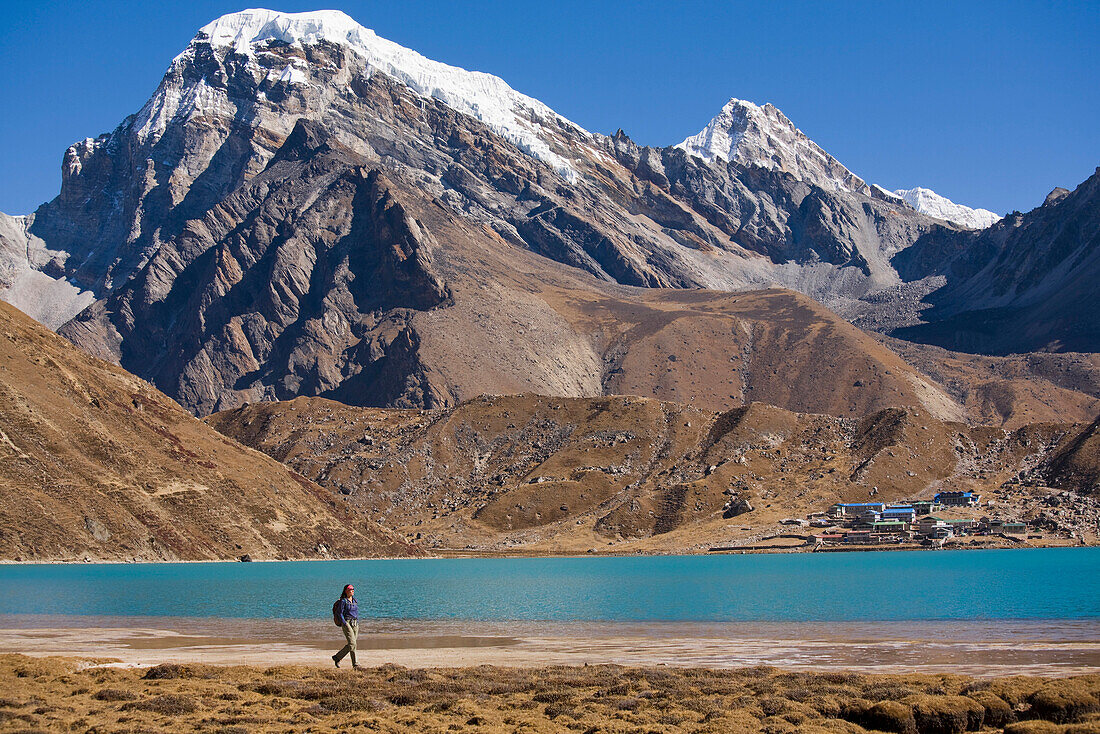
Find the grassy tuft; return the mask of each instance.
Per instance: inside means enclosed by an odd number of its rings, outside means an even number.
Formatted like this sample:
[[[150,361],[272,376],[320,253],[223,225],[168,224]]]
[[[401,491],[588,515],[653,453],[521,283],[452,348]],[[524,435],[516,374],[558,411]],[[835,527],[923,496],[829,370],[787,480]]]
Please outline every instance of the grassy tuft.
[[[93,696],[96,700],[112,702],[123,701],[132,701],[137,699],[137,695],[131,691],[109,688],[98,690]]]
[[[1016,714],[1008,703],[988,690],[978,690],[969,693],[968,696],[983,706],[985,710],[985,725],[990,727],[1001,728],[1016,721]]]
[[[149,668],[143,676],[144,680],[156,680],[202,678],[211,677],[212,672],[208,666],[189,664],[164,663]]]
[[[1049,684],[1032,694],[1029,698],[1033,713],[1036,717],[1058,723],[1066,723],[1077,722],[1089,714],[1100,711],[1100,701],[1091,693],[1082,681],[1059,680]]]
[[[376,699],[360,695],[343,694],[324,698],[319,701],[320,708],[327,712],[344,713],[359,711],[381,711],[386,705]]]
[[[197,711],[199,707],[195,700],[189,696],[180,694],[163,694],[152,698],[132,701],[123,705],[122,710],[129,711],[137,710],[146,711],[169,716],[174,716],[193,713]]]
[[[968,697],[925,694],[918,694],[904,699],[899,703],[908,704],[912,709],[919,734],[961,734],[966,731],[979,731],[984,720],[985,710],[983,705]]]

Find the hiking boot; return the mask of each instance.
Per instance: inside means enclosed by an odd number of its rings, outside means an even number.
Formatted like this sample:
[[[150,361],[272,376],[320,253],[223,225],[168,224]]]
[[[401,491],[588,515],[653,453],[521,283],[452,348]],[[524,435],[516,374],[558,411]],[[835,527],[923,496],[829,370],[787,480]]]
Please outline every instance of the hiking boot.
[[[338,657],[334,655],[332,658],[336,668],[340,668],[340,662]]]

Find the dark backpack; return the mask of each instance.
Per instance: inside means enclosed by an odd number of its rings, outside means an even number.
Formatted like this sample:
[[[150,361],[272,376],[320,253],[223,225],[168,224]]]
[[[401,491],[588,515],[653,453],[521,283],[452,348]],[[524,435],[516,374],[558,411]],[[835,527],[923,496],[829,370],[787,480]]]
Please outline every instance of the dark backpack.
[[[333,619],[335,626],[339,627],[343,626],[341,611],[340,606],[343,599],[342,597],[333,604],[332,613],[333,611]]]

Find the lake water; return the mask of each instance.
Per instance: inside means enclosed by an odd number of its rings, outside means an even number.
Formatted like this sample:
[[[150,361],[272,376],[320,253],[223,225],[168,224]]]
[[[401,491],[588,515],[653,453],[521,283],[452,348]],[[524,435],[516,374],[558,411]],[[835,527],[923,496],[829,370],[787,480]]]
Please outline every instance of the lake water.
[[[769,622],[897,620],[1100,619],[1100,548],[1067,549],[579,558],[430,559],[311,562],[67,565],[0,565],[0,614],[139,616],[306,619],[327,616],[344,583],[355,584],[362,617],[372,619],[466,620]]]
[[[116,657],[126,662],[193,661],[269,664],[273,661],[320,664],[342,642],[330,619],[330,606],[346,582],[355,584],[361,613],[360,658],[368,664],[434,665],[582,663],[663,664],[727,667],[764,663],[793,668],[847,668],[872,672],[896,671],[1063,674],[1100,671],[1100,548],[1016,550],[829,553],[812,554],[508,559],[438,559],[318,562],[0,566],[0,651]]]

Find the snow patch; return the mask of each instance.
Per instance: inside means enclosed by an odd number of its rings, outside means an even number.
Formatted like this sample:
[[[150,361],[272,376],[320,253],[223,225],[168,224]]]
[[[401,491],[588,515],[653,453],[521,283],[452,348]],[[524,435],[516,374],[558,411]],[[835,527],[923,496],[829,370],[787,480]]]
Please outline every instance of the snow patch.
[[[893,203],[908,206],[907,202],[894,192],[888,190],[877,184],[872,184],[871,188],[875,197]]]
[[[308,84],[307,76],[302,70],[293,65],[288,65],[278,77],[279,82],[291,84]]]

